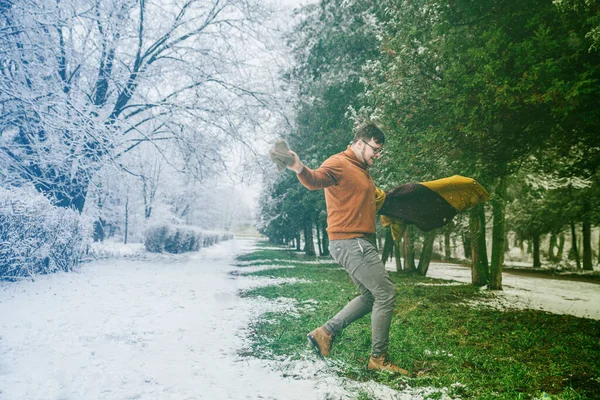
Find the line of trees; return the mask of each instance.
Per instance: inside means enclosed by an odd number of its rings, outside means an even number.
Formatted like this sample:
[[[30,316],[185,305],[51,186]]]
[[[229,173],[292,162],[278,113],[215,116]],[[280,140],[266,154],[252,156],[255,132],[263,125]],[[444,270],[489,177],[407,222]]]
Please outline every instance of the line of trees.
[[[600,4],[583,0],[547,1],[536,0],[454,1],[418,0],[414,1],[324,0],[301,10],[305,17],[289,39],[296,57],[296,67],[287,73],[291,82],[296,83],[294,128],[287,138],[291,146],[310,167],[316,167],[329,155],[343,150],[350,139],[352,125],[368,117],[379,122],[387,133],[385,155],[371,172],[377,184],[385,189],[407,182],[424,181],[457,174],[475,178],[492,193],[491,203],[473,208],[462,222],[446,228],[445,236],[452,230],[459,231],[473,265],[473,284],[502,289],[502,269],[510,232],[520,246],[526,241],[532,244],[534,265],[541,265],[540,250],[541,237],[549,236],[548,262],[559,262],[558,245],[571,235],[571,257],[581,269],[591,270],[596,261],[593,256],[592,227],[599,225],[600,107]],[[286,242],[311,226],[322,232],[323,199],[303,189],[286,173],[273,179],[263,195],[262,232],[273,240]],[[412,247],[409,233],[405,247],[409,254]],[[582,235],[582,250],[575,246]],[[485,237],[489,224],[492,233]]]

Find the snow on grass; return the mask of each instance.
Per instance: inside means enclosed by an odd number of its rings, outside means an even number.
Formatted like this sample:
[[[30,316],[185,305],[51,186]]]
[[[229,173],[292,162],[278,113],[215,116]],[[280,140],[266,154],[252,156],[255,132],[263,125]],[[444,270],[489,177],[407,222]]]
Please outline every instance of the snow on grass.
[[[312,264],[316,265],[321,264],[335,264],[335,261],[332,259],[326,258],[328,259],[312,260],[290,260],[276,259],[272,261],[275,262],[284,262],[299,264]]]
[[[464,285],[464,283],[458,282],[439,282],[431,283],[419,282],[421,283],[416,283],[416,286],[460,286]]]
[[[75,272],[40,276],[35,280],[0,284],[0,398],[13,400],[46,399],[299,399],[351,399],[363,392],[377,399],[424,399],[435,393],[435,398],[449,398],[446,391],[435,389],[411,389],[409,383],[401,392],[373,382],[358,382],[339,377],[335,372],[338,365],[316,358],[308,346],[303,360],[260,360],[243,357],[241,351],[248,346],[247,328],[251,321],[270,311],[293,313],[312,309],[316,302],[298,302],[292,299],[241,298],[239,293],[259,286],[303,282],[296,279],[236,276],[229,273],[250,268],[270,268],[276,265],[236,268],[233,256],[254,249],[254,240],[233,240],[187,255],[146,255],[140,259],[106,259],[90,262]],[[591,317],[599,318],[600,293],[596,284],[504,275],[505,292],[491,295],[513,301],[510,296],[515,295],[529,307],[542,307],[549,311],[561,303],[568,313],[583,313]],[[466,268],[433,262],[429,276],[469,283],[470,271]],[[117,252],[114,248],[106,253],[137,256],[137,250]]]
[[[346,400],[355,399],[359,393],[366,394],[370,399],[383,400],[423,400],[433,398],[444,400],[453,399],[448,394],[449,389],[445,388],[438,389],[429,387],[413,388],[407,382],[402,390],[395,390],[383,384],[372,381],[361,382],[336,376],[333,372],[344,367],[331,360],[318,359],[311,352],[300,360],[294,360],[283,358],[276,360],[248,360],[252,364],[264,366],[284,376],[299,380],[306,380],[314,382],[316,389],[322,392],[322,396],[318,399],[333,399]]]
[[[143,257],[145,253],[144,243],[134,243],[126,244],[115,242],[111,240],[106,240],[102,242],[93,242],[89,244],[87,257],[92,259],[111,258],[132,258]]]
[[[574,281],[541,276],[527,276],[512,274],[505,272],[503,276],[503,291],[488,292],[488,300],[484,302],[476,302],[471,304],[478,306],[490,307],[496,309],[535,309],[560,314],[564,314],[594,319],[600,319],[600,284]],[[471,283],[471,273],[470,268],[454,264],[440,263],[431,263],[427,276],[434,278],[458,281],[464,283]]]
[[[41,276],[33,281],[0,284],[0,398],[13,400],[48,399],[267,399],[303,400],[356,398],[357,390],[372,393],[376,399],[418,399],[415,394],[395,392],[383,385],[355,382],[339,378],[329,366],[307,351],[307,359],[301,361],[281,360],[271,361],[252,359],[241,356],[240,350],[247,346],[246,329],[252,320],[269,311],[296,312],[314,307],[314,302],[297,302],[293,299],[240,298],[239,292],[263,285],[295,283],[301,280],[232,276],[234,255],[253,249],[254,241],[232,240],[192,254],[168,256],[159,255],[132,260],[106,259],[89,262],[75,272]]]
[[[270,286],[274,286],[286,284],[290,284],[305,283],[310,281],[305,279],[295,278],[284,278],[270,277],[248,276],[243,276],[247,281],[244,290],[248,290],[253,289],[259,287]]]
[[[273,264],[269,265],[257,265],[243,266],[243,270],[239,271],[236,270],[234,275],[244,275],[267,270],[286,269],[291,269],[296,268],[292,265],[284,265]]]
[[[312,260],[306,260],[284,259],[260,259],[245,261],[237,261],[236,264],[238,266],[242,266],[258,264],[263,263],[268,263],[291,264],[289,263],[298,264],[313,264],[317,265],[322,264],[335,264],[335,261],[332,259],[326,258],[328,259]],[[260,248],[261,250],[264,248]]]
[[[34,282],[0,283],[0,381],[0,399],[216,399],[269,398],[310,399],[320,397],[312,382],[290,380],[265,368],[252,367],[238,356],[238,351],[243,345],[243,339],[237,334],[254,318],[268,310],[291,306],[269,301],[252,301],[238,297],[238,291],[260,284],[252,279],[234,279],[227,274],[234,255],[248,247],[248,243],[233,240],[166,263],[159,258],[151,260],[105,260],[88,263],[76,273],[41,276]],[[289,280],[267,280],[266,284],[285,283]]]
[[[290,251],[295,251],[295,249],[293,248],[280,247],[270,246],[258,246],[253,249],[254,250],[271,250]]]

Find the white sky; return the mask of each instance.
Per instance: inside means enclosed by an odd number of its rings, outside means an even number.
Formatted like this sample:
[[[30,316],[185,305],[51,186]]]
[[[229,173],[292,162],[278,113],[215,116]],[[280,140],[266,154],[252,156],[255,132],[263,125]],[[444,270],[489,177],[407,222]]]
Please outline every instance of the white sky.
[[[258,212],[258,200],[262,187],[261,180],[258,171],[255,176],[256,180],[249,179],[243,183],[236,183],[236,187],[241,190],[240,194],[241,198],[254,212]],[[241,160],[242,156],[240,152],[244,149],[234,149],[230,154],[229,160],[227,161],[230,171],[233,171],[233,176],[220,179],[230,184],[236,181],[237,177],[247,172]],[[267,3],[289,15],[289,22],[292,21],[293,10],[307,4],[315,3],[319,0],[263,0]],[[275,136],[269,141],[262,143],[260,147],[256,149],[259,155],[267,157],[270,142],[274,142],[276,132],[272,132]],[[284,24],[284,27],[289,29],[293,28],[293,24]],[[276,170],[275,164],[268,164],[266,168],[271,167]],[[286,21],[288,17],[283,14],[282,19]],[[273,63],[273,60],[265,60],[265,62]]]

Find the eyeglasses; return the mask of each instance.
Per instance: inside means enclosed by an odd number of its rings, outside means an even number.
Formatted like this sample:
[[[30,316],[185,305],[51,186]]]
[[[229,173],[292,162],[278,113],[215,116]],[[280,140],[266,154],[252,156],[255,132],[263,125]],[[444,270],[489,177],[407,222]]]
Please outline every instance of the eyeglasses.
[[[382,153],[383,149],[382,147],[376,148],[371,145],[367,142],[365,140],[361,139],[361,141],[367,145],[372,148],[374,154],[377,155]]]

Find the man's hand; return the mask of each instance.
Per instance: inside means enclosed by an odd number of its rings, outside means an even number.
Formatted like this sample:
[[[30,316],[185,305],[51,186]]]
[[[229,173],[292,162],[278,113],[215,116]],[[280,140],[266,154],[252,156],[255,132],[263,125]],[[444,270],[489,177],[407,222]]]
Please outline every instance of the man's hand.
[[[287,152],[294,157],[294,163],[291,165],[287,166],[287,168],[293,171],[297,174],[301,173],[304,168],[303,164],[300,160],[298,156],[294,151],[290,150]]]

